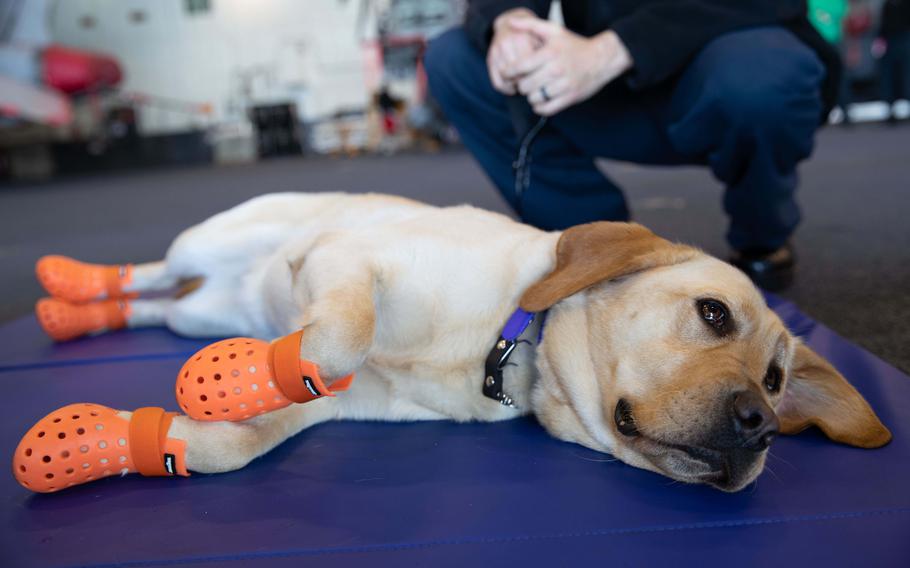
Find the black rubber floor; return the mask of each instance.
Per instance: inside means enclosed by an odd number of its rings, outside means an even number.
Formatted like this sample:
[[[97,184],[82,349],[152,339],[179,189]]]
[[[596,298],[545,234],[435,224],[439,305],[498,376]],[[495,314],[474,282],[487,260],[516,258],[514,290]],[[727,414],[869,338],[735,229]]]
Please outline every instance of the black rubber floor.
[[[160,258],[171,240],[181,229],[252,196],[273,191],[372,191],[399,194],[441,205],[467,203],[504,212],[506,206],[467,153],[455,151],[434,155],[407,155],[389,158],[371,157],[351,160],[323,158],[282,159],[244,166],[143,171],[60,180],[42,184],[8,185],[0,189],[0,295],[0,322],[28,313],[41,292],[33,277],[33,263],[42,254],[59,253],[94,262],[141,262]],[[910,128],[872,125],[849,129],[827,129],[820,133],[815,157],[803,166],[801,196],[805,220],[795,240],[800,259],[798,282],[784,295],[796,301],[808,314],[904,370],[910,373]],[[720,186],[700,168],[647,169],[625,164],[606,163],[609,174],[626,188],[636,219],[666,237],[695,244],[723,258],[727,253],[723,239],[726,223],[720,205]]]

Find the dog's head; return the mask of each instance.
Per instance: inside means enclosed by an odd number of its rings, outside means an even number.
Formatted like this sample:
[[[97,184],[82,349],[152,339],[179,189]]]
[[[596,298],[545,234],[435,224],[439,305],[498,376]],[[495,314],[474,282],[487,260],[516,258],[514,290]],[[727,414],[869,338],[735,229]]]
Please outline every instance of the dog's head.
[[[551,310],[537,362],[542,376],[533,394],[533,409],[542,423],[557,437],[611,453],[623,461],[686,482],[703,482],[728,491],[737,491],[755,479],[762,470],[769,445],[778,433],[793,434],[815,424],[834,441],[867,448],[885,445],[892,437],[860,394],[832,366],[791,335],[746,276],[734,268],[693,248],[664,241],[640,225],[600,222],[565,230],[558,244],[554,271],[526,291],[520,305],[528,311]]]

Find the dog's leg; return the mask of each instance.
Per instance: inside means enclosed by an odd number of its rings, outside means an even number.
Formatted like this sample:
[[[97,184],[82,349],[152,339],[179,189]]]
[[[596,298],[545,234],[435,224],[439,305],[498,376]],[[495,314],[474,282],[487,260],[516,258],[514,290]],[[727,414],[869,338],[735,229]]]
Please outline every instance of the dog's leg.
[[[357,257],[356,251],[341,250],[331,244],[313,249],[292,267],[292,285],[305,302],[302,314],[282,324],[289,331],[303,329],[299,357],[317,364],[322,380],[329,384],[361,369],[372,344],[375,329],[374,278],[367,264]],[[240,422],[211,422],[197,421],[185,416],[175,418],[169,435],[187,441],[187,467],[191,470],[209,473],[237,470],[307,427],[333,418],[395,420],[438,419],[442,416],[407,402],[394,400],[386,383],[365,369],[363,374],[355,378],[350,390],[303,404],[295,404]]]
[[[178,286],[179,282],[178,277],[168,272],[165,261],[158,261],[146,263],[137,264],[132,267],[131,281],[123,286],[124,293],[141,293],[157,291],[164,291],[174,289]]]
[[[308,427],[334,418],[336,411],[333,399],[323,399],[302,405],[297,404],[256,417],[243,422],[209,422],[197,421],[185,416],[176,417],[170,427],[167,437],[186,440],[186,465],[188,470],[203,473],[219,473],[241,469],[254,459],[266,453],[287,439]]]
[[[178,299],[168,297],[155,299],[117,299],[101,300],[84,304],[73,304],[59,299],[42,299],[37,305],[36,312],[40,324],[51,337],[59,341],[64,341],[87,335],[94,335],[108,331],[125,328],[130,329],[167,326],[176,333],[189,337],[224,337],[253,334],[243,315],[236,308],[236,303],[221,294],[207,291],[201,291]]]
[[[165,325],[168,311],[176,303],[171,299],[140,300],[134,297],[146,292],[177,290],[179,279],[169,273],[163,261],[126,266],[88,264],[57,256],[41,258],[36,269],[39,280],[53,297],[41,299],[36,306],[36,315],[44,331],[57,341],[67,341],[81,336],[97,334],[126,327],[132,328]]]
[[[137,299],[129,302],[130,309],[126,318],[126,327],[131,328],[158,327],[166,325],[168,314],[173,308],[176,302],[173,298],[162,298],[161,299],[147,300]]]
[[[256,336],[256,331],[245,316],[246,312],[239,304],[235,293],[214,289],[209,289],[204,284],[201,288],[186,296],[171,301],[166,310],[164,324],[174,332],[182,336],[203,338],[211,337]]]
[[[240,469],[306,428],[329,420],[338,419],[397,421],[436,420],[447,417],[405,401],[394,399],[386,383],[377,377],[367,374],[357,378],[351,389],[335,398],[322,398],[303,404],[296,404],[241,422],[202,422],[183,416],[175,417],[167,436],[186,441],[186,463],[189,470],[204,473],[220,473]]]
[[[291,331],[303,328],[303,335],[300,347],[300,358],[316,364],[327,383],[351,374],[361,367],[373,342],[376,323],[375,298],[376,291],[374,276],[366,260],[358,257],[358,253],[341,246],[330,245],[319,247],[310,252],[294,276],[295,285],[308,299],[298,320],[291,322]]]
[[[58,255],[50,255],[40,258],[36,265],[36,276],[49,295],[57,299],[75,304],[119,298],[149,291],[167,290],[176,286],[179,279],[171,274],[163,261],[133,265],[110,265],[86,263]]]
[[[240,422],[208,422],[193,420],[187,416],[166,414],[162,409],[148,408],[134,412],[117,410],[100,405],[80,403],[58,409],[37,422],[23,437],[15,451],[13,462],[14,475],[23,485],[33,491],[51,492],[109,476],[140,472],[145,475],[187,475],[188,471],[203,473],[220,473],[240,469],[307,427],[332,419],[403,421],[446,419],[443,415],[393,395],[393,391],[381,376],[366,368],[357,379],[356,387],[335,397],[318,399],[305,404],[296,404]]]

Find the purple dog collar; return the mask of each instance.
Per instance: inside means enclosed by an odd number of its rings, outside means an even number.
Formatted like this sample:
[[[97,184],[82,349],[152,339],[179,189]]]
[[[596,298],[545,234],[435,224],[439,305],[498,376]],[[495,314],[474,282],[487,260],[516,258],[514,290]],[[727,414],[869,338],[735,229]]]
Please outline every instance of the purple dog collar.
[[[527,312],[519,307],[508,319],[501,333],[501,338],[511,341],[516,340],[527,328],[535,320],[535,313]]]
[[[537,314],[518,308],[509,318],[504,326],[500,336],[486,358],[485,367],[485,377],[482,390],[484,396],[498,401],[505,406],[514,407],[514,400],[504,392],[503,384],[504,380],[503,371],[516,346],[520,343],[519,338],[534,320]],[[538,341],[542,338],[544,320],[542,320]],[[545,319],[546,312],[542,315]]]

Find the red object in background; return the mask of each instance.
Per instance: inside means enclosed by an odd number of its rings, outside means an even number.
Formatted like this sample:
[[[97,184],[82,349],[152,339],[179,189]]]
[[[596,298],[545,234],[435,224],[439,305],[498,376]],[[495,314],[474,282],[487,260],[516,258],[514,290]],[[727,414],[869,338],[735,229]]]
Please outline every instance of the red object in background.
[[[383,112],[383,130],[385,134],[390,135],[395,134],[397,127],[397,120],[394,111],[389,112]]]
[[[58,45],[51,45],[44,49],[41,55],[42,65],[42,79],[45,84],[65,93],[70,94],[97,90],[117,85],[122,79],[121,67],[116,60],[106,55],[88,52]]]
[[[872,28],[872,13],[870,8],[866,6],[858,6],[856,7],[851,7],[843,23],[844,30],[850,37],[860,37]]]

